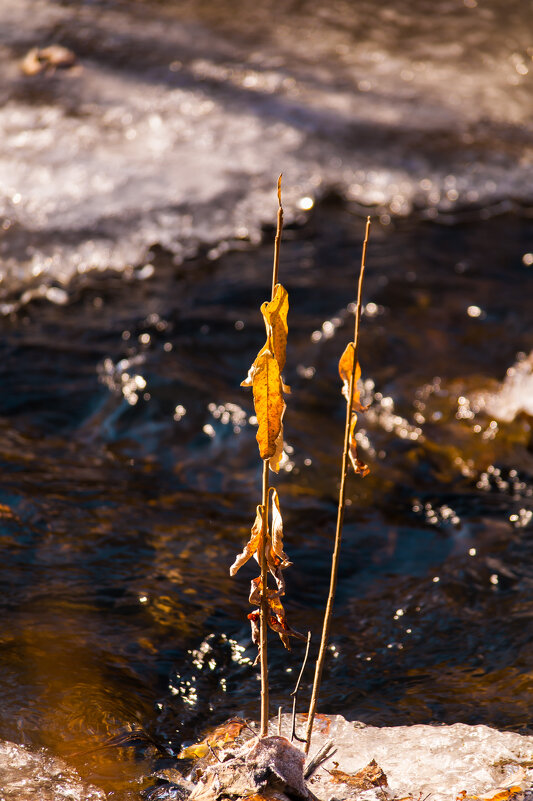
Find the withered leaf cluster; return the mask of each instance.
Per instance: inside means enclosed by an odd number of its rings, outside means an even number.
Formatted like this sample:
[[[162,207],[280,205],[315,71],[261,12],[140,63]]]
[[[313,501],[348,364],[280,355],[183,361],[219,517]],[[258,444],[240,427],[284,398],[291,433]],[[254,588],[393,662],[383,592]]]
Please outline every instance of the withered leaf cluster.
[[[292,565],[283,549],[283,524],[277,491],[271,487],[269,491],[271,502],[271,528],[264,531],[264,509],[262,505],[257,506],[255,519],[249,540],[230,568],[230,575],[234,576],[240,568],[253,556],[259,564],[263,546],[265,548],[268,570],[275,580],[276,589],[266,587],[266,597],[268,608],[268,626],[278,633],[285,647],[290,650],[290,636],[305,639],[303,635],[290,628],[286,620],[285,613],[280,597],[285,594],[285,582],[282,570]],[[261,576],[259,576],[251,581],[249,600],[251,604],[260,605],[262,592]],[[258,607],[248,615],[252,628],[252,641],[259,646],[259,625],[260,613]]]
[[[290,388],[284,384],[281,373],[285,365],[288,328],[287,319],[289,305],[288,292],[281,284],[276,283],[271,301],[263,303],[261,308],[266,330],[266,342],[259,352],[241,386],[252,387],[255,411],[258,423],[257,441],[261,458],[267,461],[270,469],[278,473],[283,452],[283,418],[286,406],[282,393],[290,393]],[[263,596],[266,601],[268,626],[278,633],[285,647],[290,650],[290,636],[305,638],[289,627],[280,598],[285,592],[285,583],[282,571],[291,564],[283,549],[283,524],[277,491],[270,487],[267,498],[262,501],[267,504],[271,501],[271,524],[269,529],[267,508],[262,504],[257,506],[255,519],[249,540],[230,568],[230,575],[234,575],[252,556],[261,564],[261,554],[265,553],[268,571],[274,578],[275,588],[263,587],[261,576],[251,581],[250,603],[260,606]],[[251,622],[253,643],[260,645],[260,612],[258,607],[247,616]]]
[[[280,284],[276,284],[272,300],[262,304],[261,309],[265,324],[267,339],[249,370],[247,377],[240,386],[252,387],[255,411],[258,423],[257,441],[261,458],[269,460],[270,469],[278,473],[283,450],[283,417],[286,407],[282,393],[290,393],[290,388],[284,384],[281,375],[286,358],[288,299],[288,291]]]
[[[362,412],[366,411],[368,407],[361,404],[360,397],[360,393],[357,388],[357,383],[361,376],[361,368],[358,361],[355,366],[353,398],[352,404],[349,437],[349,458],[355,473],[365,476],[369,473],[369,468],[363,461],[358,458],[355,434],[355,428],[357,421],[357,412]],[[355,348],[355,342],[349,342],[339,362],[339,373],[342,383],[343,381],[342,393],[348,404],[350,400],[350,382],[354,368]]]

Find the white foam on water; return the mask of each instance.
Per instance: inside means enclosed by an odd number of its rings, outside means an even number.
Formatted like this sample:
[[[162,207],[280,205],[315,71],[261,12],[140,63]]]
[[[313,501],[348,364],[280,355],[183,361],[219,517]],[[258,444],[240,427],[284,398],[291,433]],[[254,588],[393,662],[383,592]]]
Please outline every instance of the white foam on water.
[[[473,397],[473,404],[477,411],[483,411],[500,422],[511,423],[519,413],[523,412],[533,417],[533,352],[528,355],[522,354],[508,370],[504,380],[496,391],[476,393]]]
[[[82,782],[78,775],[63,762],[49,755],[42,749],[38,751],[30,750],[23,746],[4,741],[0,743],[0,801],[52,801],[105,801],[105,794],[97,788]]]
[[[146,262],[151,245],[162,245],[179,261],[198,247],[236,238],[258,240],[262,225],[275,219],[275,181],[284,172],[284,203],[288,220],[302,214],[325,191],[334,187],[349,200],[389,214],[407,215],[416,207],[431,217],[447,216],[473,206],[489,214],[533,201],[531,58],[523,23],[506,8],[502,18],[497,2],[450,11],[446,2],[434,9],[442,29],[438,34],[415,5],[361,3],[329,9],[311,1],[279,20],[255,4],[243,2],[237,14],[228,5],[221,19],[201,5],[170,3],[146,9],[137,4],[51,4],[42,0],[6,0],[0,6],[0,64],[4,78],[0,111],[0,216],[3,220],[0,275],[5,292],[34,282],[67,284],[73,275],[92,269],[120,270]],[[72,68],[34,77],[20,73],[20,58],[31,44],[46,45],[58,29],[78,59]]]

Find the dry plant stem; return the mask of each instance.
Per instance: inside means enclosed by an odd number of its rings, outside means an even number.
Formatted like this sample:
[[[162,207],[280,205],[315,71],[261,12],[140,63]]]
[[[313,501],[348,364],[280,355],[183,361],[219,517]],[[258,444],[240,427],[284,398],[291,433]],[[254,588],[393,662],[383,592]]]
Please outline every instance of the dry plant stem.
[[[309,762],[304,771],[304,778],[307,779],[311,776],[322,763],[334,755],[338,751],[334,746],[333,740],[329,740],[325,744]]]
[[[350,427],[355,386],[355,374],[358,357],[358,345],[361,310],[361,299],[367,247],[370,224],[370,217],[367,217],[362,253],[360,270],[355,318],[353,365],[349,388],[349,397],[346,408],[346,416],[337,519],[334,547],[331,566],[330,585],[323,625],[320,647],[315,669],[315,674],[307,724],[305,754],[309,753],[313,726],[328,642],[336,590],[345,505],[346,483],[349,461]]]
[[[266,543],[268,528],[268,503],[269,481],[269,460],[264,460],[263,465],[262,495],[263,517],[262,526],[263,534],[260,557],[261,579],[260,630],[260,657],[261,679],[261,726],[260,733],[261,737],[268,735],[269,700],[267,642],[268,620],[268,606],[266,590],[268,573],[266,549]]]
[[[260,631],[261,700],[261,724],[260,737],[268,736],[269,701],[268,670],[267,640],[268,624],[268,612],[267,589],[268,571],[266,549],[266,544],[268,529],[269,459],[263,461],[262,499],[263,513],[262,529],[264,533],[261,548],[260,558],[261,578]],[[278,280],[280,247],[283,222],[283,210],[281,202],[281,180],[282,176],[280,173],[277,184],[278,209],[277,218],[277,226],[275,240],[272,279],[271,301],[274,297],[276,284]]]
[[[296,735],[296,710],[299,690],[302,678],[304,673],[308,658],[311,639],[311,631],[308,631],[305,655],[295,688],[290,695],[293,696],[292,720],[291,725],[291,735],[290,739],[291,743],[295,739],[302,743],[306,741]]]
[[[278,205],[277,220],[277,226],[274,247],[273,272],[272,279],[272,285],[271,298],[274,299],[275,287],[278,281],[279,263],[279,257],[281,238],[283,223],[283,210],[281,200],[281,184],[282,174],[280,174],[278,178],[277,189]]]

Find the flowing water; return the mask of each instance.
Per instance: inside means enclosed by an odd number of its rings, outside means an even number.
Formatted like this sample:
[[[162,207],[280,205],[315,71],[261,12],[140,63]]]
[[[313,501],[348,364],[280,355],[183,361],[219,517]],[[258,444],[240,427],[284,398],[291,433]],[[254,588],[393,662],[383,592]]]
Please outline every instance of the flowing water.
[[[533,553],[532,319],[533,271],[532,9],[523,1],[337,2],[250,3],[0,0],[0,203],[1,235],[0,562],[3,621],[0,631],[0,740],[46,749],[118,801],[137,798],[151,770],[206,727],[237,713],[257,718],[259,686],[247,618],[249,567],[230,580],[227,569],[245,542],[259,498],[261,480],[250,392],[238,387],[264,338],[258,305],[269,295],[276,177],[283,170],[286,219],[280,275],[290,294],[286,455],[277,483],[293,567],[287,573],[286,611],[292,627],[319,636],[335,517],[344,412],[336,363],[352,333],[355,286],[366,213],[373,215],[361,335],[363,395],[372,405],[359,422],[359,446],[372,474],[350,480],[336,614],[322,698],[322,710],[378,725],[459,721],[521,731],[531,726]],[[286,653],[272,635],[272,708],[288,707],[303,648]],[[75,64],[25,75],[20,63],[32,48],[60,44],[74,52]]]

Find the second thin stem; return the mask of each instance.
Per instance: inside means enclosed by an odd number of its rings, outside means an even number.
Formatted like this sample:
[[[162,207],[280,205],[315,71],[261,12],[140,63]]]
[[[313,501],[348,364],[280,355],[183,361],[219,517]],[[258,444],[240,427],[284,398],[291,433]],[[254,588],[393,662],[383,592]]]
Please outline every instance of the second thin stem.
[[[346,411],[346,415],[341,473],[335,540],[331,566],[330,585],[323,625],[320,647],[315,669],[315,674],[307,724],[305,753],[309,754],[314,719],[315,715],[331,625],[336,589],[345,506],[346,484],[349,462],[350,428],[355,387],[355,375],[358,358],[358,346],[362,290],[370,222],[369,216],[366,223],[365,236],[363,244],[360,273],[358,285],[357,304],[355,315],[353,368],[351,373]]]

